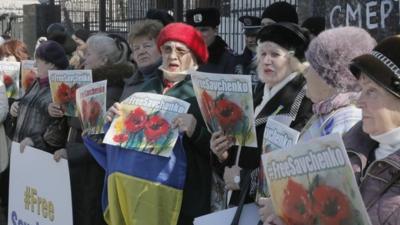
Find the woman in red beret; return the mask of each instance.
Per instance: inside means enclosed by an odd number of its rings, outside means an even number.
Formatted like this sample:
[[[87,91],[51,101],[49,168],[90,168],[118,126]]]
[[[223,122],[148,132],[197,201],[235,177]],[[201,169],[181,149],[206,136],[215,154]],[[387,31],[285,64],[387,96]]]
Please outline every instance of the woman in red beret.
[[[196,70],[200,64],[206,63],[208,58],[208,52],[207,47],[200,33],[193,27],[189,25],[181,23],[171,23],[162,29],[157,40],[157,46],[161,53],[162,59],[162,63],[154,77],[146,82],[141,90],[143,92],[148,92],[166,95],[181,99],[191,104],[188,113],[179,115],[173,122],[173,126],[179,129],[183,136],[183,146],[186,152],[187,164],[186,179],[184,187],[182,203],[178,223],[184,225],[193,223],[194,218],[209,213],[210,210],[211,168],[209,164],[210,158],[210,152],[209,145],[210,135],[202,118],[200,111],[194,92],[191,79],[187,72],[190,70]],[[108,112],[108,120],[111,120],[115,114],[119,114],[120,104],[116,103]]]

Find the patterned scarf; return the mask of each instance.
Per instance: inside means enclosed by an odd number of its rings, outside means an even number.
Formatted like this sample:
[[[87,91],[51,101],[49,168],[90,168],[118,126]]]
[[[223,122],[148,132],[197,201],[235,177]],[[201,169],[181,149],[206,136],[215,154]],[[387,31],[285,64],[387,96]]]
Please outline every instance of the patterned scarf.
[[[360,92],[348,92],[344,93],[340,93],[332,96],[327,99],[322,101],[318,103],[313,104],[313,110],[314,114],[319,115],[323,115],[328,114],[333,111],[339,108],[340,108],[353,104],[355,104],[358,99],[360,95]]]

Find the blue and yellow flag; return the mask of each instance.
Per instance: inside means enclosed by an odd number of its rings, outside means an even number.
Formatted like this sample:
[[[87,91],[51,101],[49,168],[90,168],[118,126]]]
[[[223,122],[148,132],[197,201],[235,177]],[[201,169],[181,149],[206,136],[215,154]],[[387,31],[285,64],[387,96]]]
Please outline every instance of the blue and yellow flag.
[[[102,203],[105,220],[110,225],[176,225],[181,207],[186,171],[186,157],[182,142],[182,137],[180,136],[177,141],[170,157],[168,158],[110,145],[99,144],[87,137],[83,137],[86,146],[97,161],[106,170],[106,177],[103,192]]]

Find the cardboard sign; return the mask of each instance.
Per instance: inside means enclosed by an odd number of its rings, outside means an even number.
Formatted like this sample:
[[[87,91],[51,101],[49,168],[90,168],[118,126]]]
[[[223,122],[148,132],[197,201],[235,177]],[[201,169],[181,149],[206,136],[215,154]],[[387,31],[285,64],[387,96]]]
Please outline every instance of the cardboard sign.
[[[8,224],[13,225],[27,224],[32,225],[73,225],[70,180],[67,160],[61,159],[58,163],[53,159],[53,155],[31,147],[26,147],[24,153],[20,153],[20,144],[13,142],[12,144],[10,168],[10,178]]]

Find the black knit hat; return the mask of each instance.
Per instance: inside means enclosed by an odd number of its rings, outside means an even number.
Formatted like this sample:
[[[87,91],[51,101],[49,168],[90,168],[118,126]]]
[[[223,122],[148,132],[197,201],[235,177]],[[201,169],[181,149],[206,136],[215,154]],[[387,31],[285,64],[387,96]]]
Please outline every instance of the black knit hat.
[[[264,27],[260,30],[258,34],[257,39],[260,43],[267,41],[273,42],[290,51],[294,51],[294,55],[301,61],[305,60],[304,54],[307,48],[310,41],[310,35],[309,31],[293,23],[287,23],[284,22],[280,23],[276,23],[268,25]]]
[[[146,18],[149,19],[157,20],[161,22],[164,26],[168,25],[170,23],[174,22],[174,18],[166,11],[161,9],[149,9],[146,14]]]
[[[289,22],[298,24],[298,15],[294,6],[286,2],[276,2],[267,7],[262,14],[262,19],[267,18],[271,19],[276,22]]]
[[[261,19],[258,17],[245,15],[240,17],[239,20],[243,25],[243,27],[245,35],[256,35],[260,29],[261,27]]]
[[[85,29],[79,29],[75,31],[74,35],[83,41],[86,42],[87,40],[90,36],[90,31]]]
[[[353,59],[350,65],[350,70],[358,80],[362,72],[372,80],[378,84],[397,97],[400,98],[400,52],[398,51],[400,48],[400,35],[396,35],[387,38],[382,41],[375,47],[371,53],[362,55],[357,57]]]
[[[216,8],[198,8],[196,9],[188,10],[186,13],[186,23],[195,27],[215,27],[219,25],[220,23],[220,13],[218,9]]]
[[[65,69],[69,66],[69,62],[64,50],[61,45],[54,41],[49,40],[40,44],[36,51],[35,57],[45,61],[46,62],[54,64],[58,69]]]

